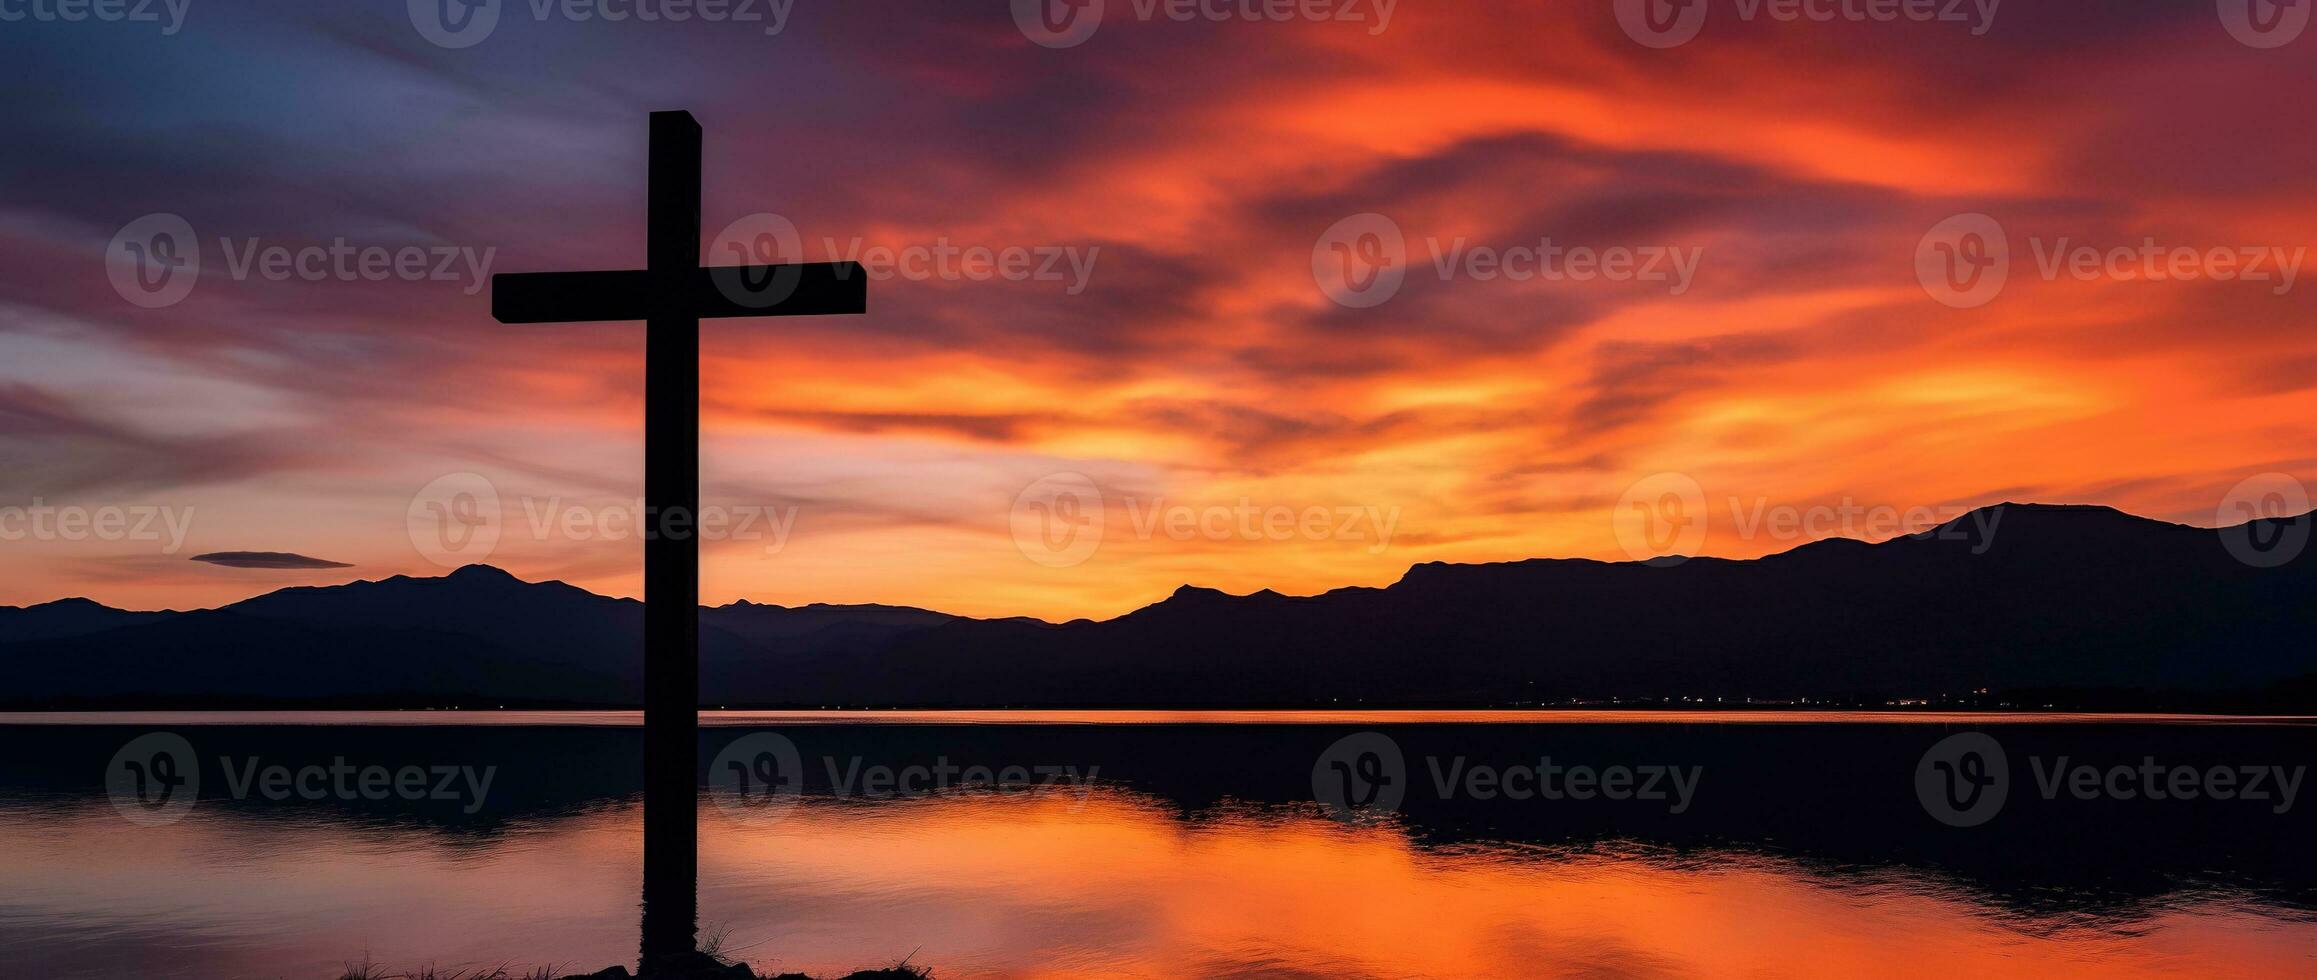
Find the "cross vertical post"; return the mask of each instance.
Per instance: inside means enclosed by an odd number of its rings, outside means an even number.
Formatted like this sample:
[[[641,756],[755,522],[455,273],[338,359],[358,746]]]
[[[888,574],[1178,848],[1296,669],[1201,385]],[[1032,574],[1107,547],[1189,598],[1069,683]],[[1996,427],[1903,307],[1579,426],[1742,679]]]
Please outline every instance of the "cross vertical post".
[[[636,270],[496,274],[492,279],[492,316],[508,325],[640,319],[646,323],[644,621],[644,849],[641,972],[644,977],[681,973],[696,959],[697,867],[700,423],[699,414],[699,319],[708,318],[865,314],[867,276],[857,263],[843,262],[704,267],[700,265],[702,131],[689,112],[669,111],[650,114],[646,267]]]
[[[642,937],[643,967],[692,951],[696,937],[699,547],[695,524],[699,510],[699,323],[685,290],[700,261],[702,129],[687,112],[655,112],[650,115],[647,263],[650,314],[646,324],[645,449],[644,500],[654,533],[646,536],[644,559],[645,627],[645,856]]]

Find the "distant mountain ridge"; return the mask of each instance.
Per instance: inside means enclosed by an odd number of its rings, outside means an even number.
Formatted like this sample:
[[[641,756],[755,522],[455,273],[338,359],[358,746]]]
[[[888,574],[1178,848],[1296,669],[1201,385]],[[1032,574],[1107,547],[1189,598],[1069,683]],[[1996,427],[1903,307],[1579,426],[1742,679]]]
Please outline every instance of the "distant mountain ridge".
[[[207,611],[146,613],[112,609],[81,598],[0,612],[0,702],[153,700],[188,703],[280,702],[423,704],[631,704],[641,699],[643,606],[638,600],[601,596],[562,582],[527,583],[494,566],[469,565],[437,578],[392,577],[330,586],[291,587]],[[702,610],[702,689],[760,689],[802,660],[955,619],[947,614],[898,606],[813,604],[794,608],[743,601]]]
[[[105,606],[88,599],[75,597],[24,607],[0,607],[0,644],[75,636],[123,626],[169,618],[178,614],[172,611],[154,612],[132,612]]]
[[[2227,536],[2306,542],[2316,514],[2213,530],[2148,520],[2099,506],[2004,504],[1971,513],[1928,533],[1875,543],[1829,538],[1759,559],[1636,563],[1547,558],[1477,565],[1416,564],[1394,585],[1292,597],[1265,590],[1243,597],[1187,586],[1155,604],[1107,621],[978,620],[902,606],[733,604],[702,609],[702,693],[707,706],[1088,706],[1507,705],[1601,699],[1915,697],[1969,692],[2138,691],[2162,698],[2278,700],[2317,692],[2317,558],[2301,552],[2277,567],[2255,567],[2230,553]],[[640,699],[642,605],[557,582],[529,583],[485,565],[440,576],[285,589],[209,611],[137,613],[75,600],[0,610],[0,704],[31,705],[357,705],[636,704]]]

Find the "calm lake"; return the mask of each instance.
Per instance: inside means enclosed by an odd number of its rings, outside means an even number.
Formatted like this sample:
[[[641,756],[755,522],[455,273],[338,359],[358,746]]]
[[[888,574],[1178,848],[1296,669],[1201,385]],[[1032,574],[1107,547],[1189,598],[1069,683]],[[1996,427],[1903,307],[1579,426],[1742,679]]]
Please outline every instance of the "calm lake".
[[[1517,713],[732,712],[704,716],[700,862],[702,931],[762,970],[833,973],[909,959],[943,977],[2317,977],[2317,834],[2302,774],[2317,752],[2317,727],[2305,719],[1664,712]],[[559,965],[578,973],[634,960],[641,872],[640,731],[631,712],[0,714],[0,975],[31,977],[331,978],[365,957],[387,969]]]

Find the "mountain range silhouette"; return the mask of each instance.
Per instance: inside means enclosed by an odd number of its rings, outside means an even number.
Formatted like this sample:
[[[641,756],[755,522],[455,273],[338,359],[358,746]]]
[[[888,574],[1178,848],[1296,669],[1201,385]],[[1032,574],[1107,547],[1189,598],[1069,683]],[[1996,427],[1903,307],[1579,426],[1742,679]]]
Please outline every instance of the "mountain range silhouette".
[[[1394,585],[1291,598],[1268,590],[1241,597],[1187,585],[1162,601],[1108,621],[968,618],[901,606],[733,604],[701,609],[702,702],[709,707],[1495,706],[1582,701],[1828,701],[1971,696],[1986,704],[2317,707],[2317,559],[2301,552],[2317,513],[2214,530],[2161,522],[2094,506],[1998,504],[1923,533],[1875,543],[1828,538],[1760,559],[1635,562],[1545,559],[1486,564],[1419,563]],[[637,705],[642,697],[642,604],[473,564],[447,575],[284,589],[212,610],[133,613],[78,599],[0,610],[0,702],[16,707]],[[2278,543],[2274,568],[2239,559],[2248,541]]]

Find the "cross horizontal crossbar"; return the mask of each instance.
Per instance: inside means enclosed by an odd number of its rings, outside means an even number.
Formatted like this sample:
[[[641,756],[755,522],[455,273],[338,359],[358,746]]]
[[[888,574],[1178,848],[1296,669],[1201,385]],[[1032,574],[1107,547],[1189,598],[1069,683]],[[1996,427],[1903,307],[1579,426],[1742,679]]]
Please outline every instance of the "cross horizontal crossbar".
[[[867,276],[858,262],[696,268],[687,273],[673,309],[662,308],[654,293],[652,272],[641,270],[496,274],[492,280],[492,314],[502,324],[642,320],[659,314],[711,318],[860,314],[865,313]]]

